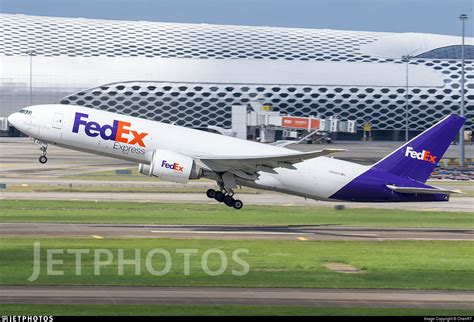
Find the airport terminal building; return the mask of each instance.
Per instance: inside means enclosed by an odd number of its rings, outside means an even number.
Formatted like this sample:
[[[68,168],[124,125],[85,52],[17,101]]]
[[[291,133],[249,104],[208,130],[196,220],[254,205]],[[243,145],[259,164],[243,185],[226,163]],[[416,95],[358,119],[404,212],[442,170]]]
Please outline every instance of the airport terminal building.
[[[360,128],[366,120],[387,138],[396,138],[405,127],[406,91],[407,79],[410,129],[414,132],[422,131],[444,116],[460,111],[461,37],[429,34],[369,32],[338,30],[165,23],[134,21],[116,21],[0,14],[0,118],[29,105],[48,103],[74,104],[197,128],[205,128],[210,125],[228,128],[231,124],[231,105],[258,101],[272,105],[275,110],[297,116],[319,115],[326,118],[332,116],[356,120]],[[474,38],[467,38],[465,49],[466,129],[474,127]],[[401,57],[409,55],[408,63]]]

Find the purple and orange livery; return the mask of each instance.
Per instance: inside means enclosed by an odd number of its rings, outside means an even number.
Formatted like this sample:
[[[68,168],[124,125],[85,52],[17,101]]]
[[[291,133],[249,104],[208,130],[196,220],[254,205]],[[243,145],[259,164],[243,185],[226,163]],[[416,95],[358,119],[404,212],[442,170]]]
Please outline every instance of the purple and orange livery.
[[[112,125],[107,124],[105,125],[101,125],[96,122],[87,120],[89,116],[88,114],[76,112],[72,132],[77,134],[81,125],[83,125],[85,134],[90,137],[96,137],[100,135],[101,138],[105,140],[110,140],[123,143],[145,147],[143,140],[149,133],[143,132],[138,132],[130,129],[132,123],[116,120],[114,120]],[[130,133],[132,136],[130,139]]]
[[[170,169],[174,171],[175,172],[182,173],[184,170],[184,166],[183,166],[176,162],[170,163],[165,160],[163,160],[161,166],[163,168]]]

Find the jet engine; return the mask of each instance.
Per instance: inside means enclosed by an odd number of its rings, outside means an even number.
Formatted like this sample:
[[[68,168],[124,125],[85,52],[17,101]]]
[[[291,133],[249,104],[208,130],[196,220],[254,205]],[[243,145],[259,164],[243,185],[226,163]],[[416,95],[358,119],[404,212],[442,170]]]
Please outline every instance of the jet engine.
[[[156,149],[153,153],[151,163],[149,164],[139,164],[139,172],[144,175],[153,176],[165,181],[169,181],[179,183],[186,183],[191,179],[199,179],[202,174],[202,168],[198,166],[192,158],[175,152],[160,149]]]

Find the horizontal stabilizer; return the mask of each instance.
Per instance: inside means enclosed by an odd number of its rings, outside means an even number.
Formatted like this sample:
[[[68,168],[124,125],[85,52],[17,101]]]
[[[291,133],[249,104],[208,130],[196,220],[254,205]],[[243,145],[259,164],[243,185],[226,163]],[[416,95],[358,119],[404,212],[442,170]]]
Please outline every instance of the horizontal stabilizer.
[[[387,185],[387,187],[393,191],[401,193],[410,194],[462,194],[463,192],[459,190],[453,190],[437,188],[431,188],[409,187],[400,187],[392,185]]]

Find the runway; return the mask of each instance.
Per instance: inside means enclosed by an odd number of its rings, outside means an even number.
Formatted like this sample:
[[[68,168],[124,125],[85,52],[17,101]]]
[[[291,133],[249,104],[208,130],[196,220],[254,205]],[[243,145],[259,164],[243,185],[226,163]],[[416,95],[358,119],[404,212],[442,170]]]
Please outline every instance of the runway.
[[[406,308],[421,308],[472,309],[474,305],[474,293],[465,291],[432,291],[376,289],[327,289],[293,288],[234,288],[212,287],[159,287],[125,286],[0,286],[0,304],[128,304],[132,305],[155,304],[212,305],[280,305],[303,306],[331,307]]]
[[[0,236],[6,237],[81,238],[155,238],[241,240],[261,239],[266,240],[297,240],[301,241],[332,240],[354,241],[425,240],[468,241],[474,241],[474,229],[424,228],[378,228],[356,227],[328,226],[252,226],[226,225],[141,225],[119,224],[79,224],[57,223],[0,223]]]

